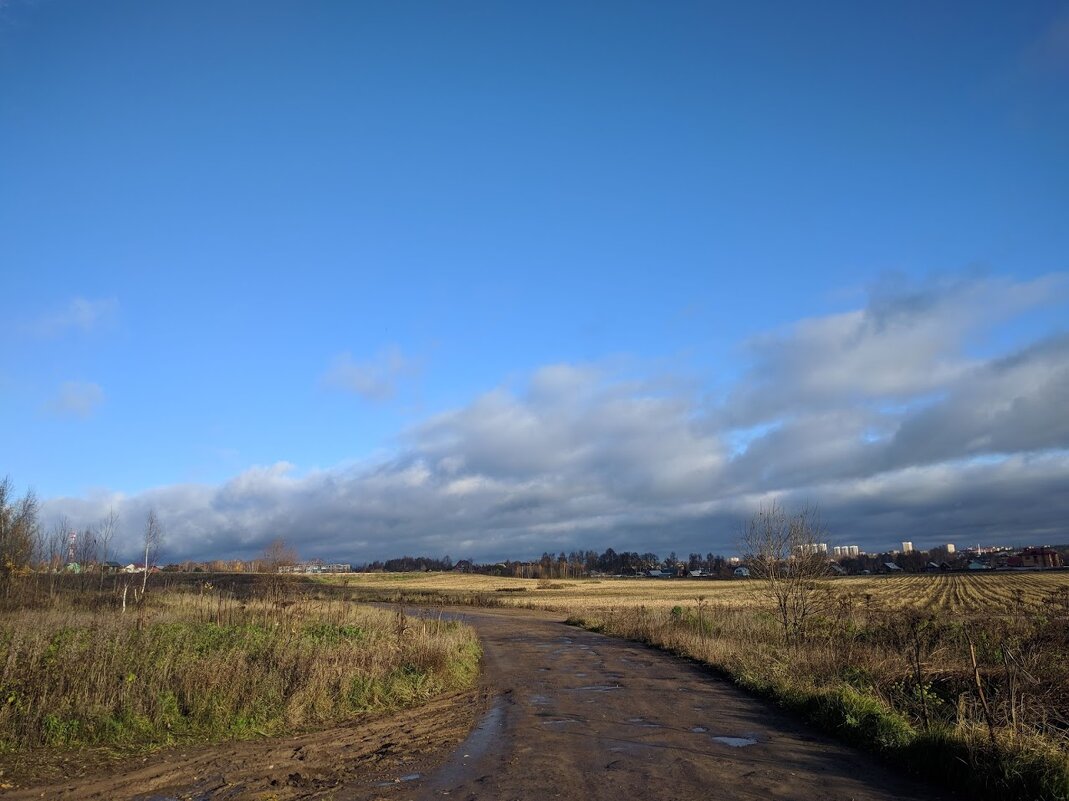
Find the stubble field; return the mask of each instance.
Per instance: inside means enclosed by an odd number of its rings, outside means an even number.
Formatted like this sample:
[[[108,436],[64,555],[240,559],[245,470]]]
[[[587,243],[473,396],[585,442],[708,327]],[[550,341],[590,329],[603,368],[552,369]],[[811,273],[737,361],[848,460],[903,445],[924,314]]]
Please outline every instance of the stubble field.
[[[369,573],[325,578],[385,599],[420,599],[539,608],[570,612],[576,609],[603,610],[646,606],[656,610],[694,602],[701,596],[710,604],[756,608],[766,603],[761,584],[753,580],[613,578],[541,580],[454,573]],[[830,592],[889,610],[909,608],[924,611],[996,616],[1041,613],[1069,605],[1069,570],[1065,571],[919,574],[838,577],[823,583]]]

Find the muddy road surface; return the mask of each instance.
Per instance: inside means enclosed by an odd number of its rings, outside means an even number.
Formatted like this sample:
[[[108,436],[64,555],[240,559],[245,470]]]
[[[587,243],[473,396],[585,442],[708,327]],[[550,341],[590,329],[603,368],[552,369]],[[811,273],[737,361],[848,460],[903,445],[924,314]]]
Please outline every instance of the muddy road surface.
[[[462,799],[466,801],[508,801],[512,799],[641,800],[650,801],[716,798],[720,801],[939,799],[941,793],[879,763],[875,758],[840,745],[690,663],[640,645],[568,627],[551,614],[516,610],[457,612],[478,630],[485,653],[482,691],[443,700],[425,710],[405,713],[397,719],[361,723],[301,738],[219,746],[190,754],[171,751],[110,774],[14,792],[11,798],[135,798],[154,801],[185,799],[334,799],[340,801]]]
[[[472,735],[442,767],[415,786],[397,788],[389,797],[419,800],[595,799],[599,801],[701,799],[735,800],[934,799],[941,796],[928,785],[904,779],[869,756],[836,743],[697,666],[644,646],[568,627],[546,616],[491,611],[466,613],[462,617],[477,628],[485,651],[484,680],[498,692]]]

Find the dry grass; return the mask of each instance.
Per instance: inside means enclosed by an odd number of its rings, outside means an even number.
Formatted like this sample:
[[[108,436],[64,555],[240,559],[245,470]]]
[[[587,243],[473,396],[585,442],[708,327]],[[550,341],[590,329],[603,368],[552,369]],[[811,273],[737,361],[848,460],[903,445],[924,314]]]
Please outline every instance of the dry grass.
[[[418,619],[333,598],[318,599],[274,592],[243,597],[202,585],[194,591],[150,592],[142,609],[120,612],[108,598],[84,593],[60,595],[45,607],[7,610],[0,617],[0,751],[13,752],[32,747],[103,745],[135,749],[188,740],[215,740],[271,734],[317,726],[365,711],[417,704],[441,692],[469,685],[476,678],[479,650],[473,631],[456,623]]]

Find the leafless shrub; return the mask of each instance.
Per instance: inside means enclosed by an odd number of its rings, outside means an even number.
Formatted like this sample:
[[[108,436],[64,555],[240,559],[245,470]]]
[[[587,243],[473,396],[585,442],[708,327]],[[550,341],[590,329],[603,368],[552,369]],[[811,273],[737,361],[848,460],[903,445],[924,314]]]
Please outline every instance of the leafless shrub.
[[[760,591],[773,603],[781,625],[784,641],[791,646],[805,641],[808,624],[812,617],[826,610],[828,599],[824,588],[818,581],[828,575],[830,569],[825,546],[821,542],[823,530],[816,512],[808,507],[792,515],[774,502],[770,507],[760,509],[752,518],[742,540],[745,562]]]

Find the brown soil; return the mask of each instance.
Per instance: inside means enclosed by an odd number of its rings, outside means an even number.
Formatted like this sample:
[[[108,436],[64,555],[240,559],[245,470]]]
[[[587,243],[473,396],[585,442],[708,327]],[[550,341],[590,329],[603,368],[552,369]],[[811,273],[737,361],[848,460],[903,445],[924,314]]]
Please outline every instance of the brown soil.
[[[394,777],[427,770],[447,756],[452,749],[465,738],[481,710],[479,693],[471,692],[443,697],[423,707],[392,715],[365,718],[323,731],[283,738],[233,742],[211,746],[177,747],[117,763],[94,753],[72,753],[35,772],[66,768],[70,778],[0,791],[4,801],[41,798],[74,801],[133,799],[168,801],[179,799],[275,800],[329,798],[341,788],[357,785],[367,788],[381,782],[393,784]],[[22,765],[22,776],[28,778],[35,765]],[[18,772],[6,778],[25,784]]]
[[[464,611],[460,616],[477,628],[485,651],[483,691],[438,700],[428,707],[298,737],[191,749],[170,749],[96,775],[6,792],[4,799],[259,799],[328,799],[360,801],[375,799],[605,799],[685,799],[711,797],[725,800],[823,799],[938,799],[934,790],[888,769],[873,758],[830,740],[692,664],[642,646],[565,626],[551,615],[518,610]]]

